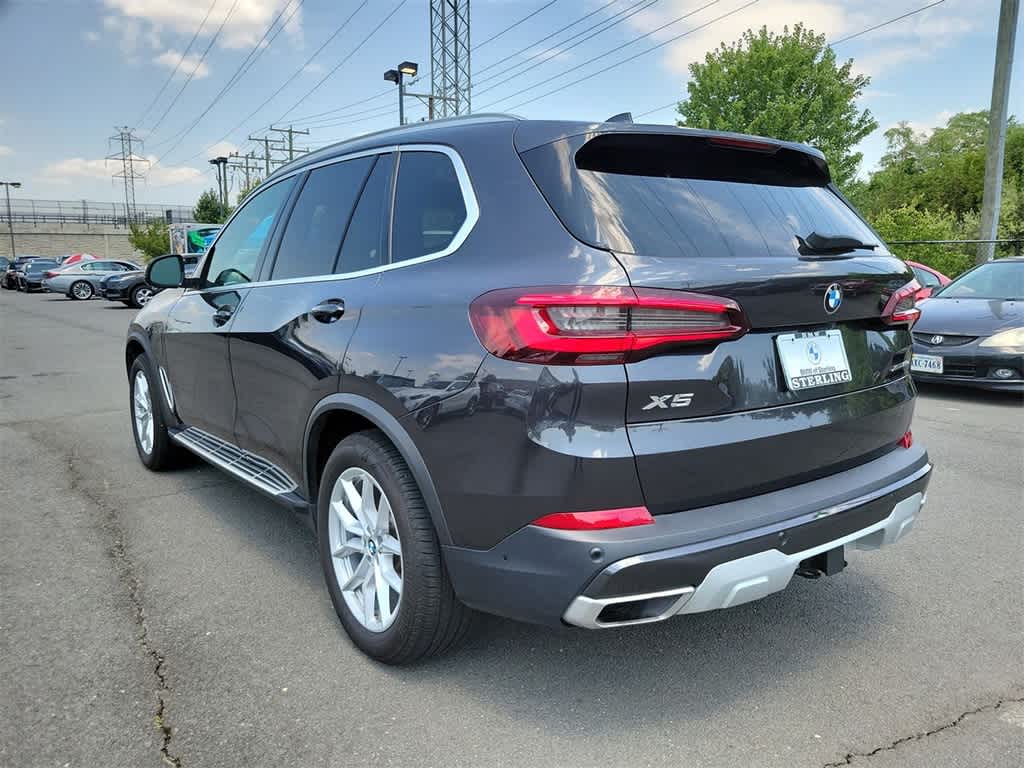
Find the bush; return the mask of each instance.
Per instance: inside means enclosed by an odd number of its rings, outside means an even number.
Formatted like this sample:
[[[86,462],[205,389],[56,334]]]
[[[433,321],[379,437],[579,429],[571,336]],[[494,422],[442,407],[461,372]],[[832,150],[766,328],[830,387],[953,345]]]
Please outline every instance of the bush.
[[[143,254],[144,260],[148,262],[153,259],[169,252],[169,237],[167,224],[158,220],[153,220],[143,226],[132,224],[130,228],[129,241],[134,248]]]
[[[972,217],[959,223],[949,211],[920,210],[911,202],[900,207],[884,210],[869,219],[872,225],[889,245],[891,251],[900,258],[925,264],[952,278],[974,266],[975,251],[973,245],[948,245],[934,244],[912,245],[892,245],[890,241],[907,240],[950,240],[976,237],[977,219]]]

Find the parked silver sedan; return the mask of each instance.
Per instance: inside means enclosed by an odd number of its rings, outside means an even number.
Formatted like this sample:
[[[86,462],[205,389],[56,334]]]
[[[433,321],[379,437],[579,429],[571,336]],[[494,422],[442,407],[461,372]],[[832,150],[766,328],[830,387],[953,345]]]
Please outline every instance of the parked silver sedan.
[[[97,294],[100,282],[104,278],[113,274],[142,269],[139,265],[127,261],[113,260],[81,261],[69,267],[49,272],[44,281],[44,287],[51,292],[62,293],[75,300],[87,300]]]

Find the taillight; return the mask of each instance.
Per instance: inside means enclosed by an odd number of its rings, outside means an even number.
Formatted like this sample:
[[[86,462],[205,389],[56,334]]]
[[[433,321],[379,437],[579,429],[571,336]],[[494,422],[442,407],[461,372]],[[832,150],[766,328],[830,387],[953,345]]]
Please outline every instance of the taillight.
[[[729,299],[678,291],[614,286],[581,286],[504,289],[486,293],[471,303],[470,316],[473,327],[483,346],[497,357],[535,364],[608,364],[641,359],[667,347],[685,344],[706,344],[740,337],[750,328],[738,304]]]
[[[882,321],[891,325],[905,324],[910,328],[917,320],[922,312],[915,305],[917,293],[923,288],[915,278],[891,295],[882,312]]]
[[[653,524],[654,520],[646,507],[635,507],[593,511],[549,514],[534,521],[533,525],[546,528],[562,530],[599,530]]]
[[[904,448],[908,448],[912,447],[913,443],[913,437],[912,433],[909,429],[900,439],[897,444]]]
[[[56,277],[58,273],[55,271],[50,270],[52,271],[47,271],[44,273],[44,277],[47,278],[52,278]]]

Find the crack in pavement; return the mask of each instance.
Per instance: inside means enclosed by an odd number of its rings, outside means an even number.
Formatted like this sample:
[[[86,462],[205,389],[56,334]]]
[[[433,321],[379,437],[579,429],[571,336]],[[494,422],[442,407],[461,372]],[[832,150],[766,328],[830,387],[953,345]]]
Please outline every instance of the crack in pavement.
[[[165,658],[151,643],[145,606],[142,597],[142,583],[125,542],[125,532],[116,508],[83,482],[85,475],[78,468],[78,455],[75,449],[69,450],[46,434],[39,432],[29,432],[30,436],[44,445],[63,458],[70,477],[69,490],[89,502],[104,515],[99,528],[112,539],[108,553],[117,570],[118,579],[125,585],[132,610],[134,623],[139,627],[135,639],[152,663],[152,671],[156,681],[156,692],[157,704],[153,719],[154,725],[160,729],[162,734],[160,752],[163,762],[175,768],[181,768],[181,758],[171,752],[173,730],[166,717],[166,695],[170,690],[165,669]]]
[[[825,763],[823,768],[840,768],[851,765],[854,761],[863,758],[870,758],[880,753],[894,750],[905,743],[922,740],[958,726],[968,717],[986,712],[995,711],[1007,704],[1024,703],[1024,697],[1017,698],[1010,697],[999,700],[992,704],[988,704],[963,712],[953,720],[927,731],[900,738],[886,745],[874,749],[868,752],[855,752],[847,753],[841,761]]]

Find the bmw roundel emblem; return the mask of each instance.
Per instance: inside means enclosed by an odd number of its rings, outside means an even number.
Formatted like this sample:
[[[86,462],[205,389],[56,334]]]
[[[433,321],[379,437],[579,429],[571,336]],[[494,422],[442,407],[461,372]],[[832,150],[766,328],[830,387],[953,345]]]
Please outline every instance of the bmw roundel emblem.
[[[842,288],[836,283],[832,283],[827,289],[824,296],[824,306],[825,310],[828,314],[832,314],[836,312],[842,304],[843,296]]]
[[[816,366],[821,363],[822,355],[820,348],[816,343],[812,341],[806,346],[806,355],[808,360],[811,364]]]

